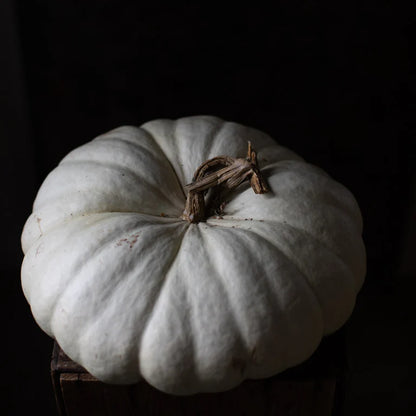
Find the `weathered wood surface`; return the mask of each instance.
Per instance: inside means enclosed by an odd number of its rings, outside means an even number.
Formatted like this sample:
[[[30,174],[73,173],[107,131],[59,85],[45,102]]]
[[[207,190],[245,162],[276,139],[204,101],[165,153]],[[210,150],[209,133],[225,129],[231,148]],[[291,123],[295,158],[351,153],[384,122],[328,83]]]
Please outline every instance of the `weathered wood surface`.
[[[325,339],[314,355],[306,362],[276,376],[263,380],[248,380],[232,390],[221,393],[198,394],[191,396],[173,396],[161,392],[144,382],[129,386],[119,386],[102,383],[92,376],[82,367],[70,360],[55,343],[51,365],[51,374],[59,411],[62,416],[161,415],[201,416],[216,415],[235,415],[324,416],[336,413],[345,366],[344,338],[341,332]]]

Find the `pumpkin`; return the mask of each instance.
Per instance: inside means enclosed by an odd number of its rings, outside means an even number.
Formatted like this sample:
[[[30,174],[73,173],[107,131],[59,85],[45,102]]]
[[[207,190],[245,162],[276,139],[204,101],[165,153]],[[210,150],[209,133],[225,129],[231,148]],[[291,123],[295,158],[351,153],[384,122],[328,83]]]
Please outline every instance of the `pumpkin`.
[[[40,327],[57,341],[66,354],[100,380],[110,383],[129,384],[143,379],[161,391],[176,394],[225,391],[248,379],[267,378],[304,361],[315,351],[322,337],[339,329],[350,316],[365,275],[365,251],[361,236],[362,220],[357,202],[349,191],[319,168],[310,164],[260,131],[211,116],[196,116],[172,120],[162,119],[145,123],[141,127],[123,126],[100,136],[69,153],[46,178],[39,191],[22,234],[22,245],[25,255],[22,267],[22,287],[35,319]],[[194,173],[198,166],[217,157],[245,157],[248,140],[257,151],[257,164],[269,192],[256,194],[246,181],[229,190],[221,203],[197,222],[184,220],[184,209]],[[205,202],[214,188],[197,193],[199,200]],[[212,166],[201,178],[218,174]]]

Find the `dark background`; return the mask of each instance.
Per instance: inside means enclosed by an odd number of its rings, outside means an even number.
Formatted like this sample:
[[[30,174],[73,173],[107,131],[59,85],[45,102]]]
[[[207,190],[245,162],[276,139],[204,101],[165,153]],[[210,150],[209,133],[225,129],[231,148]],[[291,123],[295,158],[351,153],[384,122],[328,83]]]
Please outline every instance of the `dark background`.
[[[353,315],[347,325],[347,341],[349,369],[343,408],[346,415],[379,414],[416,415],[414,316],[416,227],[415,76],[416,52],[415,48],[416,18],[409,11],[385,2],[362,2],[357,6],[348,1],[339,1],[330,6],[314,1],[281,1],[274,9],[252,2],[250,6],[239,3],[229,10],[220,4],[192,2],[180,5],[134,1],[2,0],[0,4],[0,119],[2,194],[2,243],[1,280],[3,333],[1,357],[0,414],[19,415],[30,411],[54,416],[55,406],[48,372],[52,342],[35,324],[21,290],[19,276],[22,257],[19,238],[37,190],[48,172],[73,148],[114,127],[125,124],[137,125],[155,118],[172,118],[200,114],[212,114],[266,131],[280,143],[296,151],[309,161],[322,167],[351,190],[358,200],[364,219],[364,238],[368,255],[368,275]]]

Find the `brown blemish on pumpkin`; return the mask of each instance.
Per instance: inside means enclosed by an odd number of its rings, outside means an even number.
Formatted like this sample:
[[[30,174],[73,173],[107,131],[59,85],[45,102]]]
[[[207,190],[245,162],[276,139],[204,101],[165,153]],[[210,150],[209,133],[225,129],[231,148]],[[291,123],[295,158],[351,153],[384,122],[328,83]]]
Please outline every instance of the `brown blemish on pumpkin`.
[[[39,230],[41,235],[43,235],[43,231],[42,231],[40,223],[41,223],[42,219],[36,216],[35,216],[38,226]]]
[[[120,240],[116,243],[117,246],[121,246],[124,242],[127,242],[127,239],[125,238]]]
[[[233,369],[240,372],[241,376],[243,376],[245,372],[246,366],[246,362],[244,359],[236,357],[233,357],[232,362],[231,360],[231,365]]]
[[[116,244],[116,246],[121,246],[124,244],[128,245],[130,249],[132,248],[137,241],[140,234],[138,231],[137,233],[136,233],[132,235],[127,238],[120,239]]]

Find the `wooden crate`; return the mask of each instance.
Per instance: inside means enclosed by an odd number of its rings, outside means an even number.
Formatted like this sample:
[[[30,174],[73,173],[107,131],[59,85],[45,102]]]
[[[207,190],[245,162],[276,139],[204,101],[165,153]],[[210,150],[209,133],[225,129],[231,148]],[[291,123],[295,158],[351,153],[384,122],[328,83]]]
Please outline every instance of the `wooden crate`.
[[[207,393],[190,396],[174,396],[163,393],[144,382],[128,386],[110,385],[101,382],[89,374],[86,370],[69,359],[55,342],[51,365],[52,380],[60,416],[163,415],[195,416],[214,415],[235,415],[324,416],[336,414],[342,397],[343,379],[346,367],[344,333],[340,332],[324,339],[318,349],[310,359],[304,363],[271,378],[260,380],[248,380],[232,390],[221,393]]]

